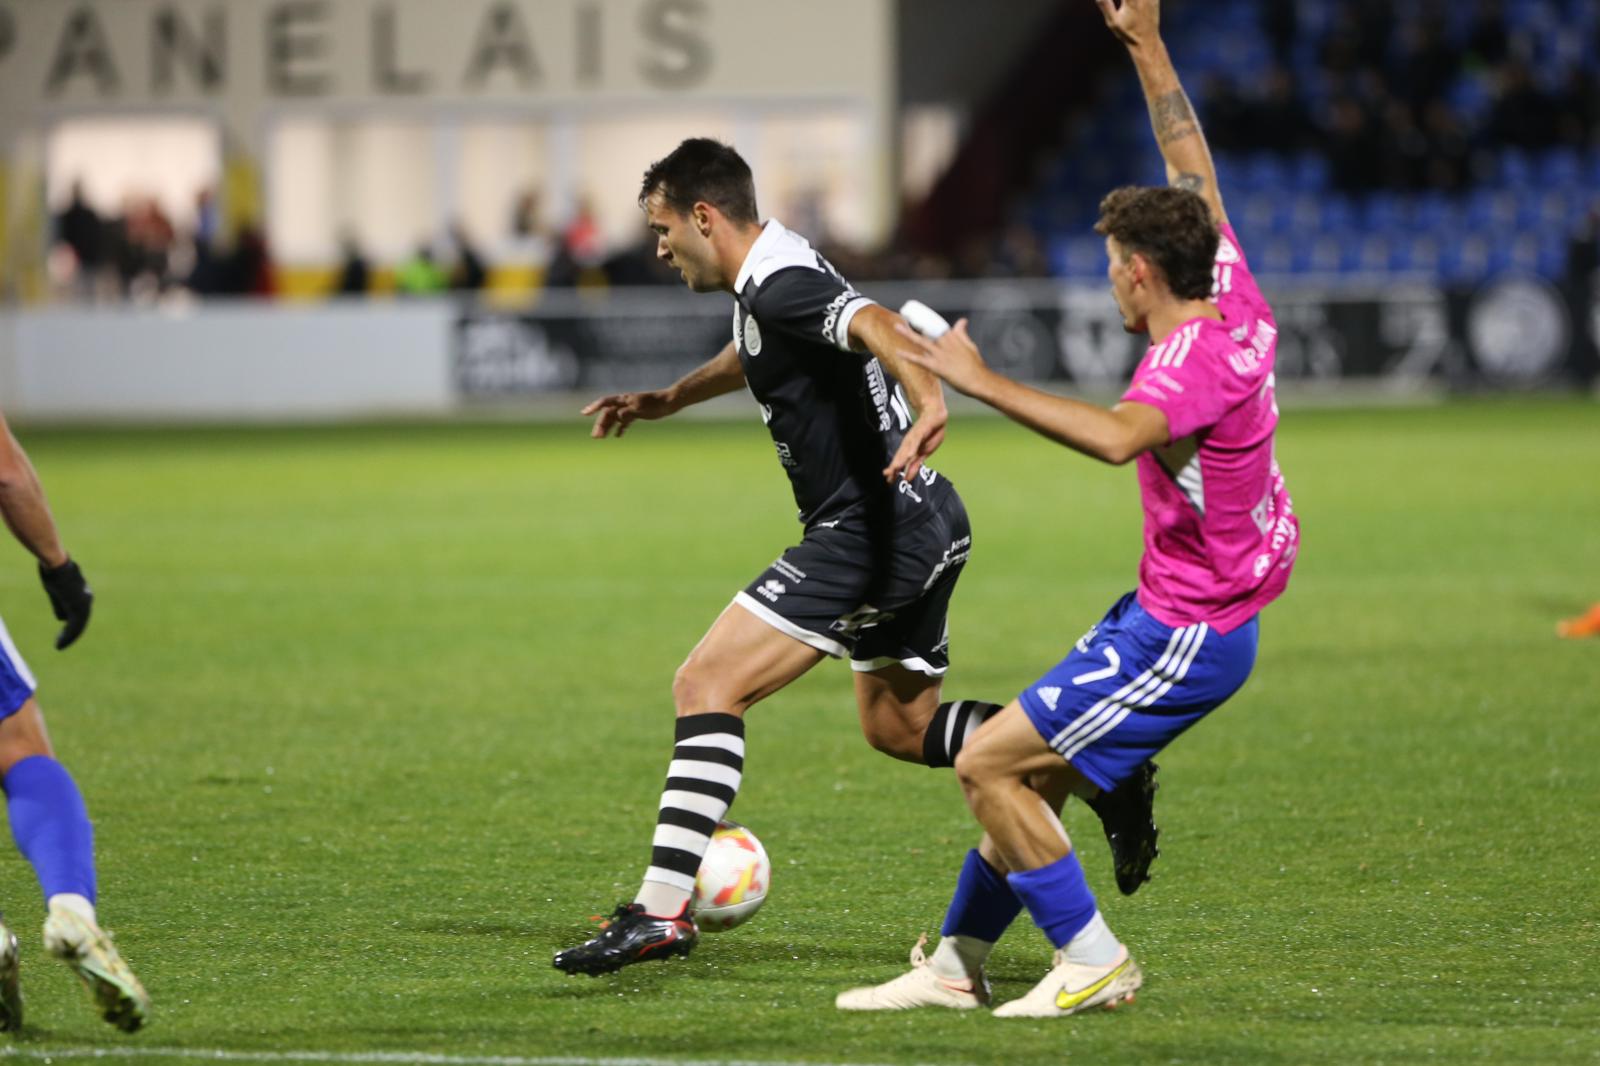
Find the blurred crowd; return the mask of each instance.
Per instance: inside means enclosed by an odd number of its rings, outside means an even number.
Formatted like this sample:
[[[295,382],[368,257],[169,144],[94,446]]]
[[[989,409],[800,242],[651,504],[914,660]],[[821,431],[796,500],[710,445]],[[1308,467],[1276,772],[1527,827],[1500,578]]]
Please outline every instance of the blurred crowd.
[[[1581,152],[1600,145],[1600,21],[1592,5],[1520,4],[1513,19],[1504,0],[1335,0],[1318,4],[1259,0],[1260,28],[1272,47],[1268,67],[1241,79],[1224,67],[1206,77],[1198,101],[1214,145],[1221,150],[1277,152],[1288,156],[1313,148],[1329,157],[1334,188],[1355,194],[1378,190],[1460,192],[1490,175],[1491,153],[1507,147],[1535,153],[1559,147]]]

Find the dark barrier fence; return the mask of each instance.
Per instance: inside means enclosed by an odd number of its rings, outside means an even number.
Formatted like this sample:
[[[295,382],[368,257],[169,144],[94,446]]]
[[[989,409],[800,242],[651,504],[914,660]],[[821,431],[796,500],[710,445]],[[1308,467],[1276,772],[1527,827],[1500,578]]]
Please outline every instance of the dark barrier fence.
[[[1431,385],[1465,390],[1557,387],[1591,382],[1599,375],[1600,293],[1588,286],[1555,287],[1538,278],[1514,276],[1468,291],[1445,290],[1424,281],[1395,280],[1356,287],[1266,285],[1280,329],[1277,372],[1280,381],[1381,380],[1399,387]],[[695,296],[676,289],[550,293],[536,309],[511,314],[479,308],[464,310],[456,326],[453,361],[457,389],[464,399],[502,399],[549,391],[617,391],[662,386],[711,357],[731,338],[732,300],[724,296]],[[1143,350],[1143,340],[1127,335],[1107,289],[1038,281],[978,281],[864,285],[866,294],[893,308],[908,298],[918,298],[951,318],[970,316],[972,333],[992,365],[1022,380],[1065,383],[1084,390],[1111,390],[1127,380]]]

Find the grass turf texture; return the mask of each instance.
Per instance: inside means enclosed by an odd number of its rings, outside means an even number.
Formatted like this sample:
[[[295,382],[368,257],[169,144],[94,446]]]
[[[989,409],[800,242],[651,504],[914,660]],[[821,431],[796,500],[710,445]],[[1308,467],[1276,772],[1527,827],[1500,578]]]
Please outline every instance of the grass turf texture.
[[[156,998],[155,1024],[130,1040],[97,1022],[67,972],[38,947],[38,891],[20,858],[0,865],[0,896],[23,939],[30,1028],[12,1041],[21,1049],[124,1046],[847,1062],[1593,1062],[1600,1054],[1595,806],[1600,790],[1600,643],[1558,642],[1552,621],[1600,598],[1600,407],[1575,401],[1510,401],[1413,410],[1287,412],[1278,444],[1306,538],[1291,592],[1265,615],[1258,670],[1241,695],[1165,754],[1158,808],[1164,852],[1151,883],[1129,901],[1116,896],[1098,826],[1083,806],[1066,813],[1108,918],[1144,963],[1149,981],[1133,1008],[1061,1022],[998,1021],[983,1014],[841,1015],[831,1005],[838,989],[895,976],[919,930],[936,933],[962,852],[977,836],[950,774],[892,762],[859,740],[846,668],[830,662],[752,713],[746,786],[732,813],[760,833],[776,864],[773,897],[750,926],[705,939],[692,959],[594,980],[554,972],[550,954],[588,935],[587,916],[630,896],[644,864],[670,738],[672,669],[737,589],[798,535],[786,486],[759,424],[641,424],[622,441],[590,442],[583,424],[23,433],[65,532],[100,596],[81,645],[57,655],[45,598],[20,553],[0,571],[0,608],[41,681],[41,704],[97,821],[104,918]],[[1064,651],[1134,579],[1139,540],[1134,475],[1084,461],[998,420],[962,418],[938,460],[968,499],[977,547],[954,603],[952,695],[1008,699]],[[1043,972],[1048,945],[1023,918],[991,966],[1000,999],[1018,996]]]

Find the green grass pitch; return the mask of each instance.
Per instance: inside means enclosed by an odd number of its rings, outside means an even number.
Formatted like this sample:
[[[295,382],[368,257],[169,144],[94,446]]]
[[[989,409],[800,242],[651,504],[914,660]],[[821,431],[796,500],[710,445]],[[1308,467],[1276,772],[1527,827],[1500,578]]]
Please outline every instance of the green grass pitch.
[[[78,648],[56,654],[46,601],[20,548],[0,571],[0,610],[41,681],[40,702],[97,821],[103,916],[155,997],[155,1024],[130,1039],[97,1022],[68,973],[39,948],[37,887],[19,857],[0,863],[0,899],[23,938],[29,1028],[8,1043],[26,1056],[131,1048],[474,1057],[850,1063],[1544,1063],[1600,1061],[1600,642],[1560,642],[1552,623],[1600,598],[1600,405],[1528,398],[1414,409],[1286,410],[1278,447],[1304,531],[1303,554],[1288,595],[1264,615],[1257,673],[1237,698],[1165,753],[1158,807],[1164,854],[1138,896],[1118,897],[1094,816],[1076,805],[1066,815],[1109,920],[1143,962],[1149,979],[1133,1007],[1060,1022],[1002,1022],[983,1014],[839,1015],[836,991],[898,974],[919,931],[936,933],[962,852],[978,836],[949,773],[890,762],[859,740],[847,668],[830,662],[752,713],[746,784],[733,813],[760,833],[776,864],[772,898],[750,926],[704,940],[693,958],[592,980],[554,972],[549,956],[587,934],[587,917],[630,895],[642,870],[671,737],[671,672],[733,593],[799,534],[784,479],[758,422],[640,425],[621,441],[591,442],[582,421],[308,429],[23,431],[64,530],[99,594],[94,621]],[[1100,467],[995,419],[959,417],[937,462],[967,497],[976,548],[953,605],[950,695],[1008,699],[1058,657],[1134,578],[1140,539],[1133,472]],[[1002,943],[991,966],[1000,998],[1019,996],[1043,971],[1046,942],[1025,920]]]

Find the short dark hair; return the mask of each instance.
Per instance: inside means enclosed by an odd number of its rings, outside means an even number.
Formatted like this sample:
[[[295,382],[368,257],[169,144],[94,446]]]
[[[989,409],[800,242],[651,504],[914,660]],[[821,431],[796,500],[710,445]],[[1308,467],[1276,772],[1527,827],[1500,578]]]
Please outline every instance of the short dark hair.
[[[1213,270],[1221,235],[1204,199],[1190,190],[1168,187],[1128,187],[1116,188],[1102,200],[1095,232],[1115,238],[1126,254],[1142,253],[1161,270],[1173,295],[1181,299],[1205,299],[1211,295],[1214,287]]]
[[[751,168],[732,147],[710,138],[692,138],[684,141],[666,157],[652,164],[645,173],[639,196],[641,206],[658,189],[667,204],[681,214],[687,214],[697,202],[709,202],[736,224],[756,224],[759,220]]]

